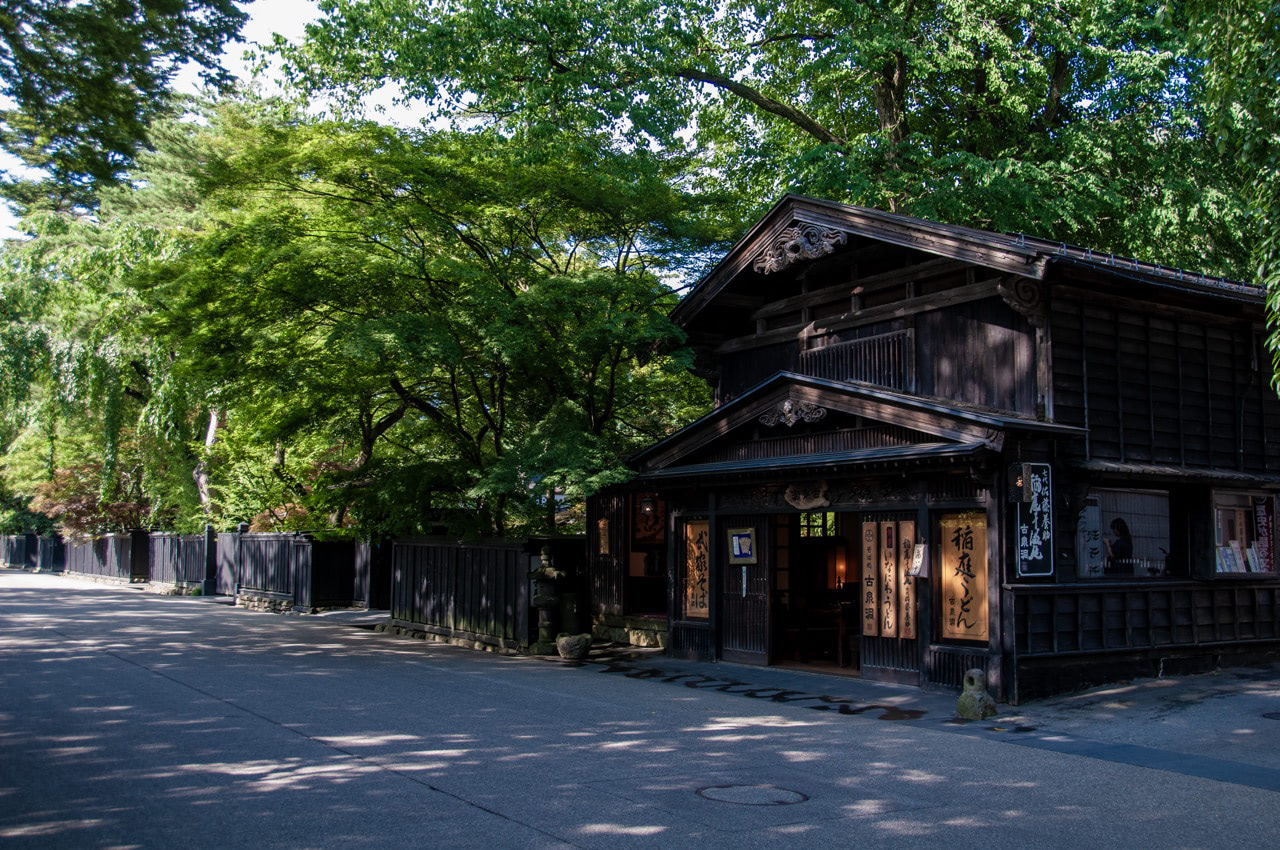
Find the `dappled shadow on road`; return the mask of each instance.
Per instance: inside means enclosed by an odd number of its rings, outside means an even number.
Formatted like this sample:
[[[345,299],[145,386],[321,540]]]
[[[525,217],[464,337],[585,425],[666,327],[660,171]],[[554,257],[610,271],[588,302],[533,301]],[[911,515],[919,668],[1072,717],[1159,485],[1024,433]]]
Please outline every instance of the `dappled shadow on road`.
[[[1094,803],[1109,793],[1119,805],[1137,794],[1117,776],[1084,778],[1047,803],[1041,779],[967,739],[897,722],[900,706],[830,701],[796,692],[749,693],[747,682],[687,678],[650,688],[643,665],[596,664],[573,670],[558,663],[493,656],[301,618],[240,611],[193,599],[153,597],[115,588],[29,587],[0,583],[0,839],[32,846],[372,846],[400,840],[410,846],[653,846],[656,841],[738,848],[746,834],[798,839],[822,835],[841,847],[860,841],[989,842],[992,828],[1031,842],[1041,829],[1068,830],[1082,841],[1101,834]],[[1131,808],[1134,824],[1179,804],[1173,792],[1158,811],[1145,804]],[[794,804],[734,802],[740,799],[804,799]]]

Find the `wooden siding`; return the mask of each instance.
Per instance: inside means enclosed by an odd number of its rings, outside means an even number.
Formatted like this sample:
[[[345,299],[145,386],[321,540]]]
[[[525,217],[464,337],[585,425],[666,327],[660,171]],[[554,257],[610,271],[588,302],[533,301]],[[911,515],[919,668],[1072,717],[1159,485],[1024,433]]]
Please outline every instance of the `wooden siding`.
[[[867,427],[838,429],[832,431],[758,439],[719,447],[696,459],[697,462],[721,462],[739,460],[792,457],[815,453],[891,447],[914,444],[921,441],[921,433],[894,425],[876,425]]]
[[[1104,653],[1140,649],[1183,648],[1254,641],[1280,641],[1280,587],[1274,583],[1220,582],[1211,587],[1188,583],[1166,584],[1138,587],[1130,585],[1101,588],[1066,586],[1015,589],[1016,649],[1017,657]]]
[[[799,342],[794,340],[780,345],[772,345],[724,354],[721,360],[720,382],[717,392],[717,404],[724,404],[739,396],[747,389],[780,371],[799,371]]]
[[[537,556],[526,554],[523,542],[460,545],[453,542],[417,541],[397,541],[393,544],[391,618],[395,624],[453,639],[463,639],[513,651],[531,643],[530,594],[528,572],[537,564]]]
[[[961,304],[916,315],[916,331],[918,372],[917,381],[921,394],[1025,414],[1035,413],[1036,377],[1034,353],[1034,331],[1028,322],[999,298]]]
[[[715,632],[710,626],[673,622],[669,628],[667,654],[672,657],[693,660],[710,661],[715,660]]]
[[[587,590],[590,597],[588,613],[594,622],[607,615],[617,615],[623,612],[623,584],[628,570],[627,553],[628,538],[627,533],[627,495],[623,493],[605,493],[589,498],[587,509]],[[607,554],[601,554],[599,522],[603,518],[608,524]]]
[[[1088,459],[1223,469],[1255,473],[1280,472],[1280,403],[1268,384],[1270,360],[1259,336],[1248,323],[1219,324],[1187,318],[1064,296],[1056,299],[1052,315],[1055,410],[1057,420],[1090,429],[1082,449]]]
[[[988,675],[988,681],[992,678],[988,669],[989,655],[982,650],[956,646],[934,645],[927,647],[924,657],[924,669],[922,678],[925,684],[948,689],[960,690],[963,686],[965,673],[971,669],[979,669]]]
[[[769,608],[770,586],[769,572],[772,547],[772,529],[763,516],[721,516],[712,525],[712,533],[719,536],[712,541],[720,577],[720,600],[719,611],[721,658],[763,664],[768,661],[770,626]],[[750,526],[755,529],[757,563],[748,565],[728,565],[727,529]]]

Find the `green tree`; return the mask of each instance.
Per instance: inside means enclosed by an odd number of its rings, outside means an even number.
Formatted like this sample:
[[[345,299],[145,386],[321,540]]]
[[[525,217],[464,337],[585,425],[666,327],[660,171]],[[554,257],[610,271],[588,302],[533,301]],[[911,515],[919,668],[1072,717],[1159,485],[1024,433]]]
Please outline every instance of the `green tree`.
[[[676,297],[661,278],[685,254],[680,248],[705,242],[700,216],[671,184],[670,164],[660,157],[621,153],[586,139],[538,149],[491,134],[408,133],[371,124],[245,121],[233,129],[237,139],[210,169],[210,213],[219,223],[188,252],[135,277],[153,312],[147,327],[175,351],[175,368],[199,369],[227,408],[227,424],[248,463],[261,465],[269,445],[274,482],[283,485],[295,517],[409,531],[433,514],[444,521],[473,516],[472,531],[504,533],[545,523],[548,495],[555,489],[576,497],[623,474],[620,456],[702,410],[706,390],[685,375],[677,331],[664,316]]]
[[[303,46],[289,53],[299,84],[353,100],[392,81],[435,114],[537,134],[567,127],[613,133],[640,148],[695,149],[703,158],[689,178],[729,186],[738,198],[735,213],[747,222],[783,191],[791,190],[995,230],[1016,230],[1169,263],[1240,275],[1243,265],[1241,192],[1246,176],[1215,148],[1203,128],[1203,68],[1189,44],[1189,23],[1178,5],[1159,17],[1137,0],[1066,0],[1048,5],[1005,0],[827,2],[792,0],[771,4],[701,0],[544,0],[500,5],[486,0],[389,0],[376,4],[335,0]]]
[[[200,67],[207,82],[227,83],[227,75],[219,66],[220,51],[236,36],[248,15],[232,0],[3,0],[0,4],[0,92],[15,106],[0,111],[0,143],[30,166],[44,170],[48,177],[37,181],[13,181],[4,186],[6,195],[24,207],[51,200],[59,208],[95,206],[94,188],[115,183],[147,143],[149,125],[173,103],[170,86],[175,75],[188,61]]]
[[[1280,4],[1271,0],[1229,0],[1223,3],[1195,3],[1198,26],[1209,59],[1208,72],[1213,123],[1220,146],[1226,155],[1240,163],[1248,178],[1248,196],[1254,218],[1248,230],[1257,236],[1252,246],[1253,266],[1250,277],[1267,288],[1272,331],[1268,341],[1276,359],[1277,375],[1273,380],[1280,381],[1280,333],[1277,329],[1277,319],[1280,315]]]

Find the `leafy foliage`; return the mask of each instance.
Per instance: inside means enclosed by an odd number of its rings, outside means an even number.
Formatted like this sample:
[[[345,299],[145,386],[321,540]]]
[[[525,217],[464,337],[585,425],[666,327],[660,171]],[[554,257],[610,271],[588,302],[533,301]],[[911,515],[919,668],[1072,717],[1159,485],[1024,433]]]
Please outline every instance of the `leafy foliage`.
[[[392,81],[440,115],[536,135],[570,127],[616,134],[641,149],[696,150],[704,159],[690,178],[731,187],[742,222],[787,190],[989,229],[1019,231],[1177,265],[1239,275],[1244,269],[1239,196],[1246,177],[1219,153],[1202,128],[1202,65],[1189,45],[1189,22],[1177,6],[1158,17],[1136,0],[1067,0],[1049,5],[1006,0],[823,2],[788,0],[779,3],[631,0],[498,4],[482,0],[389,0],[376,4],[335,0],[304,46],[289,52],[299,84],[353,98]]]
[[[147,143],[150,123],[171,104],[170,83],[184,62],[199,64],[209,81],[227,82],[217,62],[223,46],[235,37],[248,15],[231,0],[6,0],[0,6],[0,91],[17,105],[0,112],[0,139],[5,148],[49,175],[44,181],[9,183],[6,194],[26,208],[51,197],[57,209],[95,206],[94,187],[113,184]]]

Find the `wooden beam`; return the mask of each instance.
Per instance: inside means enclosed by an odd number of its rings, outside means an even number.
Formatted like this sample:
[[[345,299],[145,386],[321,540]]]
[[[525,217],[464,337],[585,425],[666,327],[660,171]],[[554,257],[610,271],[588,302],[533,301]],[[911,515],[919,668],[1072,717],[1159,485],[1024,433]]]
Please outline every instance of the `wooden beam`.
[[[997,293],[997,286],[1002,278],[993,278],[970,285],[877,307],[869,308],[814,322],[797,324],[761,333],[727,340],[715,350],[721,354],[786,342],[804,335],[810,336],[864,325],[991,297]]]
[[[869,276],[843,284],[839,284],[768,303],[754,313],[753,318],[764,318],[788,312],[797,308],[811,307],[844,299],[851,296],[855,288],[860,287],[866,292],[878,288],[887,288],[884,284],[905,284],[910,281],[929,278],[965,268],[965,263],[947,259],[933,259],[925,262]]]

